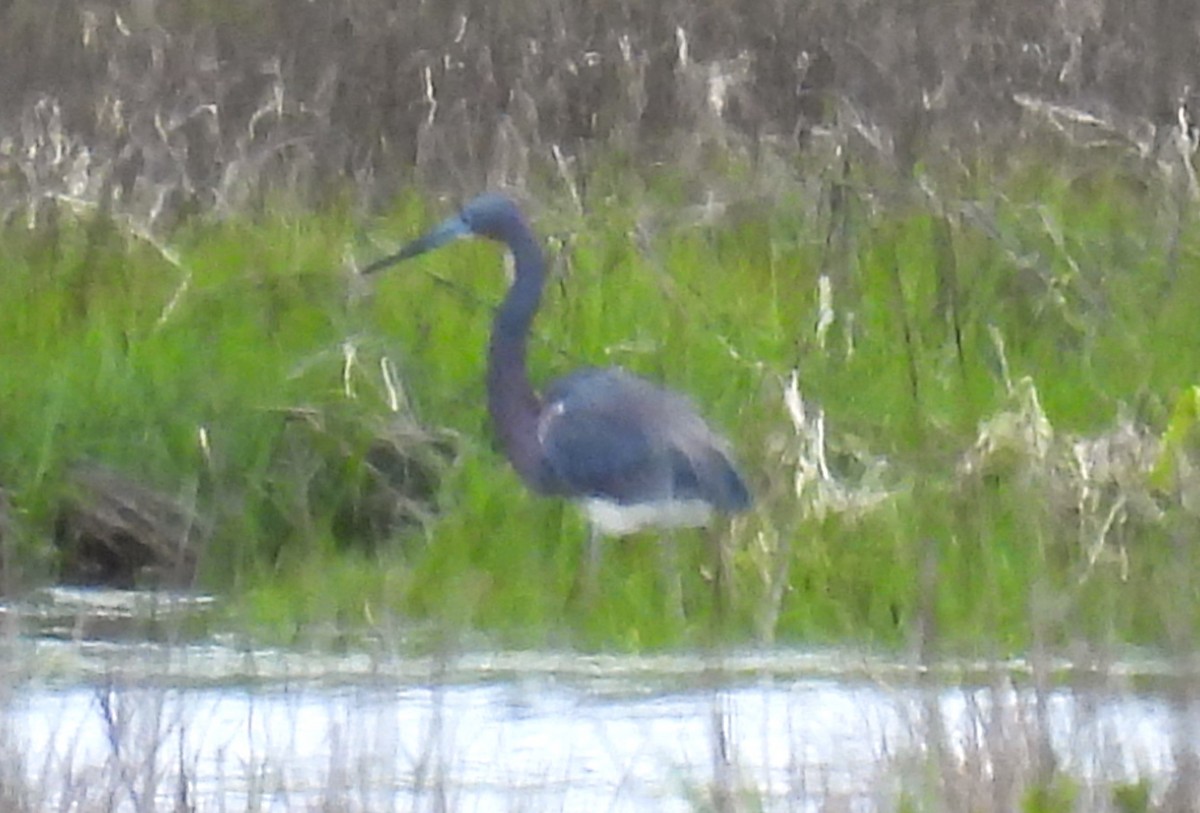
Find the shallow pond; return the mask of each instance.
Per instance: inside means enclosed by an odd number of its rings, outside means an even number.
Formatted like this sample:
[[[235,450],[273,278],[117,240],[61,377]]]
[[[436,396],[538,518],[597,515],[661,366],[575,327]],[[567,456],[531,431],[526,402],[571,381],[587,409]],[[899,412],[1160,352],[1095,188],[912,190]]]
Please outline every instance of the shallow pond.
[[[6,641],[1,786],[17,787],[28,809],[131,810],[189,809],[198,811],[387,810],[691,810],[743,800],[749,810],[892,810],[902,796],[970,799],[981,793],[1005,807],[1003,795],[1018,793],[1037,760],[1052,760],[1079,783],[1083,809],[1104,809],[1111,784],[1145,780],[1161,794],[1181,749],[1195,753],[1196,719],[1164,665],[1116,663],[1085,672],[1056,663],[1058,682],[1037,692],[1035,673],[1025,664],[946,664],[936,674],[862,653],[777,651],[641,657],[584,656],[568,653],[462,653],[435,658],[237,648],[227,643],[154,643],[81,637],[83,622],[61,623],[63,602],[119,605],[131,596],[60,591],[51,603],[10,609],[5,617],[24,632]]]

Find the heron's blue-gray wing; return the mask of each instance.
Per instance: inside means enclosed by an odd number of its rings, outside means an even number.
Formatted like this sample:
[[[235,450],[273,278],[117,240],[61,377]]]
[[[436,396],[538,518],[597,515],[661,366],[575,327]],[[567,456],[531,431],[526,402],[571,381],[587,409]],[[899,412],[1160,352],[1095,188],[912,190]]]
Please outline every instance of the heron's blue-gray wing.
[[[622,503],[646,502],[665,497],[669,490],[664,488],[662,464],[646,428],[629,409],[620,409],[619,397],[591,386],[597,382],[587,380],[589,371],[583,371],[560,381],[546,393],[545,405],[539,425],[539,437],[549,466],[565,494],[580,497],[598,497]]]
[[[539,433],[547,461],[565,493],[578,496],[599,497],[627,504],[674,500],[701,499],[724,511],[742,510],[749,505],[749,493],[728,456],[724,441],[713,433],[684,398],[619,369],[584,369],[555,382],[546,392]]]

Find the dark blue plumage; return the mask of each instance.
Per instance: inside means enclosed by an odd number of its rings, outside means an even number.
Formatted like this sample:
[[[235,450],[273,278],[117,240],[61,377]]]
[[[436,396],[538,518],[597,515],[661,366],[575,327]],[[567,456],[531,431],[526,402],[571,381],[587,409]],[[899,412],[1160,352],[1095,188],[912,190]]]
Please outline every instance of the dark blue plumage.
[[[713,511],[730,513],[747,509],[751,497],[730,459],[727,443],[708,428],[685,397],[662,389],[621,369],[583,369],[551,384],[545,393],[539,428],[546,461],[553,475],[550,492],[590,500],[605,500],[615,504],[617,511],[639,505],[655,506],[649,513],[626,530],[599,525],[606,532],[623,533],[645,525],[703,525]],[[682,510],[668,510],[673,502]]]
[[[527,337],[540,301],[545,278],[545,264],[538,242],[514,202],[500,195],[486,193],[469,202],[462,210],[398,252],[366,267],[367,274],[466,236],[482,236],[504,243],[515,257],[515,280],[496,313],[488,351],[487,382],[489,412],[507,457],[526,484],[537,493],[579,500],[595,529],[606,534],[626,534],[647,526],[684,527],[706,525],[714,513],[735,513],[749,508],[752,498],[732,459],[728,443],[708,427],[688,399],[618,368],[587,368],[553,382],[540,399],[530,384],[526,363]]]

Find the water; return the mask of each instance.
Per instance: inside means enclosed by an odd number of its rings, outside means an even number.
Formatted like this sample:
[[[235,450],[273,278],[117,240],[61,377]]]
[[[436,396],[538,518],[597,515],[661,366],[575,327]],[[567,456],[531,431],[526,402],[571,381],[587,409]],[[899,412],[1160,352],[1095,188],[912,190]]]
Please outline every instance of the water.
[[[842,651],[730,653],[721,656],[585,657],[568,653],[472,653],[436,658],[242,649],[219,643],[181,645],[30,635],[10,641],[8,690],[1,719],[7,776],[19,774],[31,809],[170,810],[177,802],[197,811],[388,810],[514,811],[539,810],[688,811],[724,788],[741,789],[766,810],[891,810],[901,790],[929,789],[931,764],[943,786],[947,775],[979,776],[994,795],[1003,772],[1027,770],[1045,746],[1071,776],[1098,786],[1145,779],[1161,789],[1173,770],[1175,748],[1194,747],[1194,716],[1163,692],[1127,690],[1133,675],[1150,683],[1166,680],[1165,669],[1144,664],[1036,694],[1024,663],[1001,670],[958,664],[956,681],[929,679],[903,664]]]

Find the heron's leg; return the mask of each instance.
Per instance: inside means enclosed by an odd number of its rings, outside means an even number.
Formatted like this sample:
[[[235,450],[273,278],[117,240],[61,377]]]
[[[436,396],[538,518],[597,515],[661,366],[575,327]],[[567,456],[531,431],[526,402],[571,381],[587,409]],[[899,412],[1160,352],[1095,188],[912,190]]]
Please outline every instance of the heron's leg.
[[[667,610],[676,620],[681,622],[685,620],[681,571],[675,534],[666,531],[662,537],[660,544],[660,564],[662,572],[661,576],[667,599]]]
[[[581,597],[585,606],[590,606],[594,604],[598,591],[598,584],[602,553],[602,535],[595,525],[589,524],[588,537],[582,563]]]
[[[731,606],[734,598],[733,589],[732,541],[728,532],[718,528],[708,528],[703,531],[706,535],[713,559],[713,597],[718,615],[723,615],[725,610]]]

